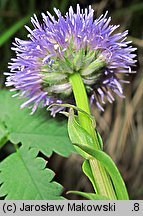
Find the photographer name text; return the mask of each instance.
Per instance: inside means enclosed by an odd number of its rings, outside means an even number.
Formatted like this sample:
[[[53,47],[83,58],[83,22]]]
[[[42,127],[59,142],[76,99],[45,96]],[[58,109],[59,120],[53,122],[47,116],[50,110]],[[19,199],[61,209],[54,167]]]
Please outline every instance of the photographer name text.
[[[107,211],[112,212],[113,210],[113,213],[116,209],[115,203],[110,203],[101,205],[95,204],[86,204],[82,203],[80,204],[76,204],[75,202],[73,203],[67,203],[66,205],[62,204],[54,204],[45,203],[47,204],[37,205],[33,204],[31,205],[24,203],[22,203],[22,206],[20,206],[19,210],[23,212],[31,212],[40,211],[57,212],[61,212],[65,210],[65,207],[67,211],[71,211],[72,212],[77,211],[82,212],[97,211],[95,212],[101,211],[105,212]]]

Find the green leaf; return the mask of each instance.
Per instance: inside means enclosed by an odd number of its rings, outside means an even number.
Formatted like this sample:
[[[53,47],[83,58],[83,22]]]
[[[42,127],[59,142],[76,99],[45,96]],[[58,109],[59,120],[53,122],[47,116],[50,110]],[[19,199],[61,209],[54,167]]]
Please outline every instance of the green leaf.
[[[22,143],[23,145],[36,148],[44,154],[50,156],[53,151],[64,156],[68,156],[70,153],[75,151],[73,146],[70,141],[68,137],[67,128],[67,121],[51,117],[49,113],[43,109],[38,109],[31,117],[30,112],[27,108],[20,110],[20,104],[23,103],[23,100],[19,100],[16,98],[12,98],[10,92],[5,90],[0,90],[0,105],[1,121],[5,123],[6,126],[9,133],[8,137],[11,142],[15,144]]]
[[[84,197],[90,200],[111,200],[107,197],[96,194],[92,193],[88,193],[79,191],[68,191],[67,194],[70,194],[71,193],[79,195]]]
[[[8,141],[8,131],[4,124],[4,122],[3,124],[0,120],[0,148],[2,148],[4,144]]]
[[[12,27],[8,28],[8,30],[1,35],[0,38],[0,46],[4,44],[13,34],[17,31],[26,23],[27,23],[30,18],[29,14],[28,16],[25,17],[19,21],[15,23]]]
[[[116,193],[118,200],[127,200],[129,199],[125,184],[115,164],[111,158],[105,153],[102,151],[93,149],[87,146],[79,144],[74,144],[79,147],[89,155],[95,158],[101,162],[106,169],[110,176],[112,180],[113,184],[115,188]]]
[[[36,159],[37,154],[37,150],[33,149],[34,148],[29,149],[25,147],[21,147],[18,151],[12,154],[5,159],[0,163],[0,185],[1,183],[0,191],[0,195],[1,197],[6,196],[7,201],[8,200],[52,200],[63,199],[60,195],[62,190],[62,186],[55,182],[51,182],[54,176],[54,172],[49,169],[45,169],[46,162],[41,158],[37,157]]]
[[[72,109],[80,112],[89,118],[92,122],[92,125],[95,129],[96,125],[96,124],[94,116],[93,116],[89,114],[83,110],[79,108],[78,107],[71,104],[61,104],[53,103],[55,104],[50,104],[52,105],[48,106],[47,110],[51,110],[49,109],[54,106],[64,107],[71,108]],[[64,114],[68,117],[69,117],[69,113],[64,111],[59,112],[63,114]]]
[[[70,139],[73,144],[76,143],[82,143],[84,145],[88,145],[86,144],[93,146],[94,146],[93,140],[92,138],[86,130],[80,126],[80,125],[77,121],[75,116],[74,113],[73,109],[71,108],[69,112],[68,127],[68,131]],[[77,146],[76,150],[84,157],[86,157],[86,156],[85,152],[80,149]]]
[[[94,180],[94,178],[92,172],[91,167],[88,160],[86,160],[83,162],[82,169],[83,171],[87,177],[88,177],[92,184],[96,192],[97,189],[96,184],[96,182]]]
[[[95,129],[97,136],[98,142],[100,146],[101,150],[103,150],[103,141],[100,134],[97,130],[96,127]]]

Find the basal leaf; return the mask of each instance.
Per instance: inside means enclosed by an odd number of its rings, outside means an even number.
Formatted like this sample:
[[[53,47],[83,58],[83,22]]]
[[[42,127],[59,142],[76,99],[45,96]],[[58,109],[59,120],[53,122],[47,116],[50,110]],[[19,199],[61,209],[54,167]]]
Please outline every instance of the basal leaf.
[[[55,182],[52,182],[54,175],[53,171],[50,170],[45,168],[46,163],[45,162],[42,158],[36,157],[37,155],[37,150],[32,148],[30,150],[26,147],[21,147],[18,151],[12,154],[5,159],[0,163],[0,185],[1,183],[0,191],[0,195],[1,197],[6,196],[6,199],[11,200],[48,200],[63,199],[60,195],[62,190],[62,186]]]
[[[40,151],[48,156],[50,156],[52,153],[54,151],[64,156],[68,155],[75,150],[71,143],[68,137],[67,128],[67,122],[64,120],[51,117],[49,113],[43,109],[38,109],[31,117],[30,112],[31,111],[26,108],[22,110],[20,109],[20,105],[23,101],[16,98],[12,98],[10,92],[5,90],[0,90],[0,114],[1,112],[0,120],[5,123],[9,132],[9,140],[13,143],[17,145],[20,141],[23,145],[36,148]]]

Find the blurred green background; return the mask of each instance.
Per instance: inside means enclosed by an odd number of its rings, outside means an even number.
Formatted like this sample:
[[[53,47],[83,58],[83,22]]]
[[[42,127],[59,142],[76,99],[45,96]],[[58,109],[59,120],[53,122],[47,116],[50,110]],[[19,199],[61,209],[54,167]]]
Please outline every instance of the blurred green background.
[[[11,57],[15,55],[10,48],[15,37],[25,39],[28,33],[23,26],[27,25],[31,26],[30,22],[30,18],[35,12],[41,20],[40,12],[46,12],[47,10],[54,14],[53,11],[53,7],[59,8],[64,15],[71,4],[75,9],[78,2],[82,8],[86,8],[90,3],[95,11],[95,18],[99,16],[107,10],[109,11],[109,15],[112,16],[112,24],[120,24],[120,27],[119,31],[129,30],[129,35],[128,39],[133,41],[133,46],[138,48],[136,53],[138,62],[136,67],[137,73],[130,75],[129,80],[130,78],[131,83],[123,86],[126,97],[126,101],[116,97],[116,102],[112,105],[107,104],[105,113],[101,113],[92,106],[93,114],[95,115],[97,123],[97,127],[101,134],[104,141],[104,148],[107,153],[109,153],[116,163],[120,170],[127,185],[131,199],[143,199],[143,128],[143,0],[97,0],[93,1],[79,0],[81,1],[71,0],[68,1],[64,0],[59,1],[55,0],[0,0],[0,88],[4,88],[4,83],[5,79],[3,72],[8,71],[7,67]],[[92,188],[89,182],[82,172],[81,170],[82,158],[73,154],[68,158],[64,158],[54,153],[50,159],[43,156],[48,162],[47,166],[53,169],[56,173],[55,179],[63,185],[65,189],[63,195],[70,199],[78,199],[79,197],[75,195],[66,195],[66,191],[74,189],[75,190],[89,191],[92,192]],[[10,145],[8,148],[4,148],[0,156],[1,160],[12,151]]]

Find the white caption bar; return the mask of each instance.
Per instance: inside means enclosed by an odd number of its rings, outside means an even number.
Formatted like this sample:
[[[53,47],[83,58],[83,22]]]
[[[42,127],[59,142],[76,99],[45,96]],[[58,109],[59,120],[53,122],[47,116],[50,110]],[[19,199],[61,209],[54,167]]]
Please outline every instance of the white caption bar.
[[[2,201],[4,200],[0,201],[0,216],[6,215],[25,216],[30,216],[35,215],[33,216],[49,215],[53,216],[54,215],[65,215],[69,216],[82,215],[96,215],[100,216],[104,215],[108,216],[120,216],[124,215],[129,216],[127,215],[134,216],[143,216],[143,201],[139,200],[131,201],[87,201],[89,200],[82,201],[76,200],[78,201],[71,201],[67,200],[63,201],[44,201]]]

